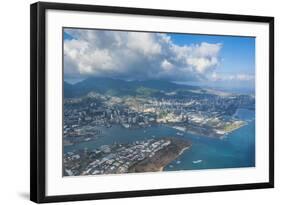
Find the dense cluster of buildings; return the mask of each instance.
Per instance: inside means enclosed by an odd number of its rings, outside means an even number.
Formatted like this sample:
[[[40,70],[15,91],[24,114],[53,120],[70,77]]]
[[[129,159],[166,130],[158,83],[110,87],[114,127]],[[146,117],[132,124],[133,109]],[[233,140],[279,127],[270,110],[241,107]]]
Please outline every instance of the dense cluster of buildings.
[[[70,176],[81,175],[108,174],[121,173],[127,173],[132,166],[138,162],[143,160],[146,158],[150,158],[154,156],[156,152],[157,152],[169,145],[172,142],[168,139],[148,139],[150,140],[139,141],[129,144],[122,144],[104,145],[97,149],[93,150],[89,153],[81,152],[68,152],[64,154],[64,158],[65,174]]]
[[[238,108],[255,109],[255,99],[249,95],[234,95],[230,96],[208,95],[189,95],[184,97],[171,94],[164,98],[148,97],[116,97],[94,93],[90,93],[88,96],[79,98],[69,98],[64,100],[64,125],[63,129],[64,139],[64,146],[72,145],[78,143],[97,139],[102,136],[100,127],[110,127],[114,125],[119,125],[126,129],[130,129],[146,127],[159,124],[166,124],[182,132],[187,131],[196,133],[202,135],[220,137],[243,125],[243,121],[233,118],[233,115]],[[168,139],[151,139],[143,141],[136,141],[130,144],[120,144],[104,145],[94,150],[78,150],[64,153],[64,175],[79,175],[100,174],[123,173],[128,172],[133,165],[138,162],[151,157],[158,151],[164,148],[171,143]]]
[[[191,96],[183,98],[178,98],[175,96],[170,96],[166,98],[155,98],[129,97],[121,98],[91,93],[89,96],[77,99],[66,99],[64,103],[64,145],[70,145],[76,142],[93,140],[101,135],[100,130],[98,128],[102,126],[109,127],[113,125],[120,125],[126,128],[146,127],[155,124],[167,123],[175,125],[176,124],[192,129],[200,126],[205,129],[209,129],[219,134],[224,134],[227,126],[230,127],[233,123],[237,124],[236,120],[231,117],[236,111],[240,107],[254,108],[254,98],[248,95],[236,95],[224,97],[212,95],[200,95],[200,97]]]

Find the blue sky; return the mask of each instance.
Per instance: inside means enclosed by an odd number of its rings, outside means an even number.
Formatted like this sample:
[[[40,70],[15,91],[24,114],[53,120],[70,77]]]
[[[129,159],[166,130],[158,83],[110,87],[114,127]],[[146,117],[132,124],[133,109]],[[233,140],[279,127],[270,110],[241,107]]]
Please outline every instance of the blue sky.
[[[64,40],[72,40],[73,38],[71,35],[66,32],[64,32]]]
[[[245,72],[249,74],[255,74],[255,38],[253,37],[226,36],[199,35],[174,34],[170,34],[173,42],[179,45],[183,45],[198,44],[202,42],[215,43],[219,43],[223,44],[221,52],[221,58],[223,59],[222,66],[224,67],[223,71],[231,73],[238,73]]]
[[[181,83],[192,84],[227,87],[239,87],[254,88],[255,64],[255,37],[228,36],[187,34],[165,34],[134,32],[108,31],[98,30],[74,29],[65,29],[64,33],[65,79],[70,81],[70,79],[83,79],[89,76],[105,76],[130,80],[163,79]]]
[[[221,60],[221,64],[217,70],[217,73],[223,75],[238,75],[242,73],[246,75],[253,76],[255,75],[255,37],[230,36],[212,35],[205,35],[193,34],[195,35],[189,34],[190,35],[182,34],[170,34],[172,40],[175,44],[182,45],[198,44],[202,42],[215,43],[220,43],[223,45],[220,54]],[[231,84],[236,83],[235,87],[236,86],[247,87],[253,87],[254,81],[248,82],[239,81],[237,82],[223,82],[221,86],[225,86],[231,87]],[[212,83],[204,82],[208,84],[212,85]]]

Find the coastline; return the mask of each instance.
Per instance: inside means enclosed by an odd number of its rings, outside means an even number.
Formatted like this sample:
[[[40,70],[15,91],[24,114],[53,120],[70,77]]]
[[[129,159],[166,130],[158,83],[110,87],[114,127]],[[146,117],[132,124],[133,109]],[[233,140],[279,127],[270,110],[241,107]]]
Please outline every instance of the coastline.
[[[190,149],[191,145],[190,146],[183,148],[174,160],[171,161],[167,164],[166,165],[159,168],[159,171],[164,171],[165,167],[166,167],[172,162],[175,160],[187,150]]]
[[[176,171],[181,170],[213,169],[227,167],[239,167],[252,166],[256,163],[254,157],[255,151],[254,146],[249,157],[244,159],[239,159],[239,156],[235,157],[236,163],[233,166],[223,154],[210,152],[207,156],[215,159],[220,158],[213,163],[206,166],[206,163],[198,165],[189,163],[192,160],[196,160],[201,159],[207,162],[206,158],[206,153],[212,150],[203,146],[207,143],[211,143],[212,147],[216,147],[217,150],[222,150],[222,153],[226,150],[227,154],[232,147],[223,146],[220,140],[212,140],[207,138],[213,138],[196,135],[178,135],[177,130],[165,125],[164,125],[144,129],[147,131],[145,132],[141,129],[126,132],[119,144],[126,142],[131,143],[135,141],[139,141],[151,139],[160,140],[161,138],[167,140],[167,139],[182,140],[192,140],[192,151],[184,152],[191,147],[189,146],[179,149],[171,160],[171,156],[167,156],[163,155],[162,157],[170,160],[162,164],[158,164],[152,168],[148,166],[138,173],[145,172]],[[244,144],[245,135],[251,139],[247,144],[252,143],[252,139],[255,140],[254,135],[248,133],[255,133],[254,131],[255,121],[251,115],[243,120],[246,124],[240,124],[239,129],[236,127],[235,131],[229,132],[229,138],[226,134],[227,141],[231,141],[241,149],[242,145],[242,152],[246,151],[248,153],[249,146]],[[117,142],[113,141],[111,137],[113,133],[117,135],[120,131],[117,125],[116,129],[113,125],[112,131],[107,135],[100,139],[108,139],[108,141],[101,141],[100,144],[116,144]],[[83,162],[83,154],[79,153],[80,147],[75,147],[74,154],[79,154]],[[161,132],[159,131],[167,133],[166,137],[164,136],[158,136],[156,132]],[[134,173],[134,171],[125,170],[121,173]],[[89,147],[89,150],[93,150],[99,148],[99,146],[95,147]],[[98,173],[87,173],[95,176]],[[177,157],[182,156],[178,159],[181,163],[177,162]],[[136,163],[132,163],[130,167],[136,165]],[[133,141],[127,141],[133,137]],[[79,173],[73,173],[73,175],[79,175]],[[167,155],[169,155],[168,152],[163,152]],[[102,174],[111,174],[109,173],[99,173]],[[187,156],[189,161],[185,160]],[[242,127],[246,127],[245,129],[241,129]],[[145,159],[150,157],[146,156]],[[194,155],[195,151],[197,155]],[[141,165],[144,167],[147,165]],[[82,144],[84,148],[84,143]],[[250,120],[246,119],[250,118]]]
[[[129,172],[152,172],[163,171],[165,167],[181,155],[184,151],[188,149],[192,146],[190,142],[186,140],[180,139],[168,138],[171,140],[171,144],[164,149],[163,150],[159,150],[153,157],[149,158],[147,158],[131,167],[130,166]]]
[[[205,134],[207,133],[200,131],[195,130],[197,129],[187,129],[187,127],[181,126],[166,125],[166,126],[181,132],[188,133],[201,136],[204,137],[218,138],[222,138],[231,133],[237,130],[246,125],[247,125],[247,122],[243,121],[239,121],[239,124],[233,125],[233,124],[228,127],[221,129],[213,129],[209,130],[208,134]],[[224,129],[226,130],[223,130]]]

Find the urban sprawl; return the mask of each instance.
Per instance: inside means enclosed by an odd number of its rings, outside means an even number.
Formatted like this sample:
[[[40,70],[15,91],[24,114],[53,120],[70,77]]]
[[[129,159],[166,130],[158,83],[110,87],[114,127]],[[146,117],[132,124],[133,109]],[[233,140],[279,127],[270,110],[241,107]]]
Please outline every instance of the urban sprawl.
[[[255,98],[250,95],[241,95],[229,94],[221,92],[216,93],[206,92],[206,90],[197,90],[192,94],[184,95],[184,93],[176,92],[166,92],[157,97],[144,95],[128,96],[115,96],[93,92],[88,93],[86,96],[73,98],[64,98],[64,116],[63,139],[64,146],[71,146],[83,142],[93,141],[103,136],[101,128],[109,128],[113,126],[119,126],[125,129],[137,129],[160,125],[167,126],[176,129],[179,138],[184,132],[195,133],[204,136],[211,137],[222,138],[234,130],[239,128],[248,122],[235,118],[236,109],[241,108],[254,109]],[[164,152],[170,151],[175,154],[170,156],[170,160],[174,160],[179,153],[184,149],[189,148],[191,143],[174,141],[172,136],[163,136],[163,138],[138,141],[132,143],[103,145],[97,149],[89,150],[87,149],[64,153],[64,175],[68,176],[85,175],[126,173],[136,171],[135,167],[141,163],[148,167],[151,167],[151,163]],[[159,165],[159,170],[163,164]]]

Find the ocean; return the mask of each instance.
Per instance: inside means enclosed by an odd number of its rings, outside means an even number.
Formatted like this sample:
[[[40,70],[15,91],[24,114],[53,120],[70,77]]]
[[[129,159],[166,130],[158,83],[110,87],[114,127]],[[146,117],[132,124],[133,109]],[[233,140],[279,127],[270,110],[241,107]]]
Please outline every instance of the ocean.
[[[192,134],[187,132],[181,136],[177,134],[179,131],[173,128],[163,125],[158,125],[146,128],[128,129],[118,126],[113,126],[110,128],[102,128],[102,136],[95,140],[64,147],[64,152],[67,152],[86,148],[90,150],[97,148],[103,145],[107,145],[115,143],[129,143],[138,140],[143,140],[147,139],[174,136],[172,137],[184,138],[190,140],[192,144],[190,148],[184,151],[184,153],[165,167],[164,171],[194,170],[205,169],[230,168],[251,167],[255,167],[255,112],[250,110],[242,109],[238,109],[234,116],[237,118],[245,120],[248,124],[230,133],[222,139],[214,138]]]

